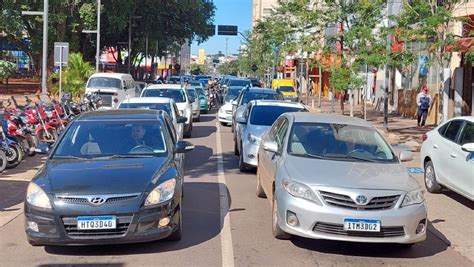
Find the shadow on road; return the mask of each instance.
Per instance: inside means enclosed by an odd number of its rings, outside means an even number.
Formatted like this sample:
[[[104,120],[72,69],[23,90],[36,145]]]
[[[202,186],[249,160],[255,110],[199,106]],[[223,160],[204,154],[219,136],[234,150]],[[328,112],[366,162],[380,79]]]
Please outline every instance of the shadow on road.
[[[214,126],[209,126],[193,125],[192,138],[202,138],[207,137],[216,132],[216,127]]]
[[[25,196],[27,187],[30,181],[7,180],[0,180],[0,211],[15,211],[11,207],[16,205],[24,201]]]
[[[210,122],[214,120],[215,118],[215,114],[216,112],[214,111],[212,111],[207,114],[201,114],[200,118],[200,122]],[[198,124],[196,125],[199,125],[199,121]]]
[[[213,175],[213,176],[217,175],[216,160],[212,153],[214,153],[213,149],[205,146],[200,145],[196,145],[193,151],[185,155],[185,178],[187,179],[191,178],[196,178],[204,176],[209,176]]]
[[[22,177],[22,174],[26,171],[34,170],[36,171],[40,169],[43,164],[46,160],[47,157],[46,157],[42,155],[37,155],[37,156],[25,158],[17,167],[10,169],[6,169],[1,173],[0,174],[0,178],[8,178],[23,179],[26,177]]]
[[[223,217],[220,213],[220,203],[219,186],[223,186],[228,193],[229,197],[229,202],[231,202],[230,195],[227,188],[224,184],[214,183],[194,182],[184,183],[183,218],[183,236],[182,240],[177,242],[165,241],[156,241],[147,243],[99,246],[78,246],[70,247],[48,246],[44,247],[46,252],[51,254],[81,256],[114,255],[126,255],[155,253],[181,250],[198,245],[214,238],[220,234]]]
[[[308,250],[331,254],[337,254],[347,256],[372,257],[385,258],[422,258],[432,256],[440,253],[446,250],[450,244],[450,241],[429,222],[427,238],[424,242],[418,243],[409,248],[399,244],[364,243],[346,242],[327,240],[320,240],[308,239],[300,237],[292,237],[292,243],[298,247]]]
[[[98,267],[102,266],[113,267],[118,267],[125,266],[125,264],[121,263],[106,263],[108,264],[100,263],[89,263],[83,264],[73,263],[56,263],[52,264],[41,264],[36,266],[41,267],[72,267],[70,266],[79,267]]]

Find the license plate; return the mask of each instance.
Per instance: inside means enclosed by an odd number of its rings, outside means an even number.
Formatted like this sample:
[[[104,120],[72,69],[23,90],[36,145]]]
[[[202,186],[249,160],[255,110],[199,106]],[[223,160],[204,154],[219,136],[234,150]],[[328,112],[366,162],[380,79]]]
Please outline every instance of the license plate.
[[[345,219],[344,222],[344,230],[348,231],[369,232],[380,232],[380,222],[379,220],[359,219]]]
[[[77,228],[81,230],[85,230],[104,229],[115,229],[116,227],[116,217],[114,216],[101,216],[99,217],[78,217],[77,220]]]

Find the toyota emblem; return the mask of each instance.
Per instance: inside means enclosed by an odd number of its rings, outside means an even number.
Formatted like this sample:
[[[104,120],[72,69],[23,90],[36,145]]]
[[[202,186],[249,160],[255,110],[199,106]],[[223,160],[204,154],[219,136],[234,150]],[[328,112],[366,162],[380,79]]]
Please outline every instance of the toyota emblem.
[[[99,205],[103,204],[106,200],[105,198],[99,197],[94,197],[90,199],[89,198],[89,202],[94,205]]]
[[[363,195],[358,195],[355,200],[358,205],[365,205],[367,202],[367,197]]]

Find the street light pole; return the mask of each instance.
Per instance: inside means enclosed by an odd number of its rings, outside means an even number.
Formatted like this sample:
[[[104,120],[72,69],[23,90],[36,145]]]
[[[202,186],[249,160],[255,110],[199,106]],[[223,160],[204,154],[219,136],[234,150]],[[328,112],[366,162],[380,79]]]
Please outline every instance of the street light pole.
[[[130,10],[129,21],[129,27],[128,44],[128,72],[130,75],[131,71],[131,39],[132,17],[132,13]]]
[[[49,2],[48,0],[44,0],[43,15],[43,49],[42,54],[43,52],[42,61],[42,93],[45,94],[47,93],[47,61],[48,53],[47,48],[48,50],[48,18]]]
[[[101,0],[98,0],[97,15],[97,22],[96,47],[96,72],[99,72],[100,52],[100,31],[101,13]]]

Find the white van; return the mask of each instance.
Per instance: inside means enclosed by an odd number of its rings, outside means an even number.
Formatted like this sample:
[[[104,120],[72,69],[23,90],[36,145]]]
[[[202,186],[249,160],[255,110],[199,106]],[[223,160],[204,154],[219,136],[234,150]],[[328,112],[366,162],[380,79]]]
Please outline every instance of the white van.
[[[137,96],[137,89],[134,80],[130,74],[118,73],[96,73],[91,76],[88,80],[86,86],[85,94],[96,92],[98,93],[102,100],[102,106],[106,108],[114,108],[118,107],[119,103],[125,99]]]

